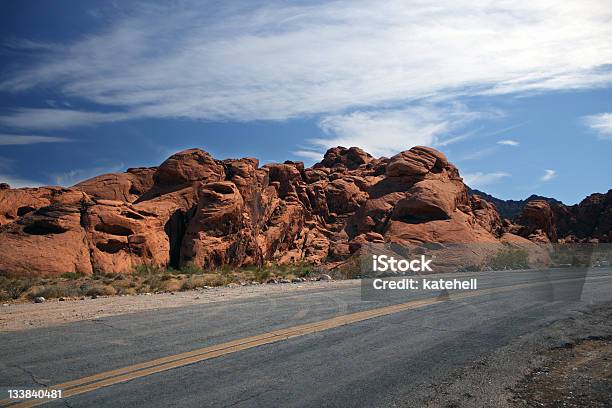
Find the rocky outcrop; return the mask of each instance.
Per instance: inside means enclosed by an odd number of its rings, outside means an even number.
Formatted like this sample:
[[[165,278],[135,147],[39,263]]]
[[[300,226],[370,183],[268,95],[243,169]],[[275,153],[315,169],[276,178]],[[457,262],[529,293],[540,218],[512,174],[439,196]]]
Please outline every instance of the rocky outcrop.
[[[354,250],[359,247],[357,243],[364,240],[370,241],[381,235],[385,242],[408,244],[428,242],[449,243],[472,242],[495,242],[497,232],[491,227],[485,228],[493,221],[489,220],[477,221],[478,217],[471,207],[464,184],[456,167],[449,163],[443,154],[433,149],[422,147],[416,147],[391,158],[386,167],[386,176],[369,188],[369,197],[348,221],[346,229]],[[494,211],[494,207],[490,207],[490,211]]]
[[[23,205],[17,209],[27,206],[28,210],[15,221],[7,223],[0,227],[0,273],[10,276],[40,276],[55,275],[67,272],[80,272],[86,274],[92,274],[92,265],[85,231],[81,225],[81,215],[89,200],[88,196],[81,191],[56,188],[40,188],[42,189],[1,190],[0,203],[4,206],[8,202],[15,202]]]
[[[390,158],[374,158],[360,149],[338,147],[329,150],[322,161],[307,169],[302,163],[289,161],[261,166],[255,158],[217,160],[202,150],[192,149],[174,154],[158,167],[129,169],[126,173],[105,174],[82,182],[70,188],[50,187],[18,189],[0,188],[0,254],[0,273],[4,275],[32,275],[53,276],[68,272],[131,272],[137,265],[150,264],[179,268],[190,262],[209,269],[225,265],[299,262],[324,263],[346,259],[365,245],[391,243],[409,246],[430,243],[442,245],[473,243],[484,244],[465,262],[476,263],[488,254],[487,245],[492,248],[504,242],[528,248],[532,241],[509,233],[510,228],[535,240],[556,240],[555,231],[563,228],[581,235],[594,234],[609,240],[609,195],[593,197],[579,209],[569,210],[576,220],[564,223],[555,218],[560,210],[541,204],[527,205],[519,225],[502,220],[493,204],[476,195],[469,196],[457,168],[441,153],[428,147],[415,147]],[[576,222],[585,218],[597,220],[576,230]]]
[[[133,202],[153,187],[154,183],[153,177],[157,168],[130,168],[124,173],[117,173],[105,174],[86,180],[75,185],[74,188],[84,192],[93,197],[103,199],[129,202]]]
[[[567,232],[574,235],[581,240],[595,240],[608,243],[612,242],[612,189],[603,194],[597,193],[589,196],[575,206],[571,207],[570,212],[575,218],[575,225],[568,231],[563,231],[567,236]],[[560,218],[559,212],[556,218]]]
[[[478,196],[490,203],[492,203],[497,209],[501,217],[507,219],[512,220],[519,216],[524,206],[531,201],[546,201],[550,205],[563,204],[563,203],[553,198],[536,195],[534,194],[523,200],[503,200],[481,191],[474,189],[468,188],[468,194]]]
[[[531,201],[526,204],[519,215],[508,229],[516,234],[527,238],[535,242],[595,242],[608,243],[612,242],[612,189],[603,194],[596,193],[589,196],[578,204],[571,206],[539,200]]]
[[[521,213],[515,222],[520,226],[517,231],[518,235],[528,238],[533,241],[544,242],[557,242],[557,231],[553,211],[549,203],[545,201],[537,200],[528,202],[523,208]]]

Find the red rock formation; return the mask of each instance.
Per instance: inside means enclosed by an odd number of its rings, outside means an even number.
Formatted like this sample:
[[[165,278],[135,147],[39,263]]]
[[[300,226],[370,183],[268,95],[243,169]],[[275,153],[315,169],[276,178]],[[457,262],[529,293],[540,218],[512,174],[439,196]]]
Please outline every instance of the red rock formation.
[[[516,222],[521,226],[518,230],[518,235],[525,237],[537,242],[557,242],[556,226],[552,210],[548,202],[537,200],[528,202],[524,207]]]
[[[328,150],[322,162],[306,169],[301,161],[260,166],[254,158],[216,160],[200,149],[190,149],[173,155],[156,168],[129,169],[126,173],[108,174],[84,181],[69,189],[50,187],[34,189],[0,188],[0,267],[0,273],[7,275],[57,275],[67,272],[129,272],[142,263],[178,267],[190,262],[206,267],[299,261],[319,263],[344,259],[365,244],[382,243],[417,244],[431,242],[444,244],[467,243],[497,244],[507,242],[528,247],[529,241],[507,233],[508,223],[503,223],[494,206],[476,195],[469,198],[458,171],[441,152],[425,147],[415,147],[390,158],[376,159],[359,149],[338,147]],[[525,225],[513,227],[528,235],[540,229],[552,241],[558,220],[550,221],[558,211],[533,204],[523,215]],[[575,212],[577,219],[592,218],[610,203],[609,194],[604,197],[593,197]],[[592,233],[609,238],[609,211],[589,225],[580,234]],[[481,260],[487,251],[473,251]]]
[[[578,204],[570,206],[538,200],[528,202],[509,230],[519,235],[537,242],[598,242],[607,243],[612,242],[612,189],[603,194],[596,193],[589,196]]]
[[[154,182],[153,177],[157,168],[130,168],[124,173],[114,173],[101,175],[76,184],[73,188],[77,189],[86,193],[92,197],[103,199],[133,202],[153,187]]]
[[[14,202],[21,205],[18,210],[27,206],[29,210],[16,220],[0,227],[0,273],[10,276],[50,276],[68,272],[80,272],[88,275],[93,271],[85,232],[81,225],[81,214],[88,200],[87,195],[79,191],[56,188],[43,188],[39,189],[1,190],[0,205],[5,206],[7,202]]]

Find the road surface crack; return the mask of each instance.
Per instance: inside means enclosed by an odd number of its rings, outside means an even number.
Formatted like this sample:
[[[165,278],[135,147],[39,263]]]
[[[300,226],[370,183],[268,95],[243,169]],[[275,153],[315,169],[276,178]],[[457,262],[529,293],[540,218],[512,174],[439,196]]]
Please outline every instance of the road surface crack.
[[[68,402],[65,398],[62,398],[61,400],[67,408],[73,408]]]
[[[248,396],[244,398],[238,400],[230,404],[222,406],[225,408],[233,407],[241,403],[251,400],[260,396],[274,389],[272,388],[267,388],[256,393]]]
[[[30,377],[33,382],[40,386],[47,388],[49,385],[43,382],[37,378],[33,372],[29,370],[24,367],[17,365],[13,365],[13,367],[17,368],[25,373]]]
[[[108,323],[104,320],[100,318],[96,318],[91,320],[92,322],[101,324],[102,325],[115,330],[123,330],[123,329],[116,327]]]

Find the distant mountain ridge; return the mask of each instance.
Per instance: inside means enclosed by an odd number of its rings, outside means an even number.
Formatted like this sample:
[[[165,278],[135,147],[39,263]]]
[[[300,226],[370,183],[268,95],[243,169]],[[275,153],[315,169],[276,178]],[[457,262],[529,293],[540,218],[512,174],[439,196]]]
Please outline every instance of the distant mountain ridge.
[[[548,197],[536,195],[534,194],[523,200],[503,200],[484,192],[476,189],[472,189],[468,187],[468,193],[470,196],[477,195],[496,206],[499,213],[503,218],[513,219],[520,215],[522,210],[528,202],[535,201],[545,201],[551,204],[563,204],[561,201]]]

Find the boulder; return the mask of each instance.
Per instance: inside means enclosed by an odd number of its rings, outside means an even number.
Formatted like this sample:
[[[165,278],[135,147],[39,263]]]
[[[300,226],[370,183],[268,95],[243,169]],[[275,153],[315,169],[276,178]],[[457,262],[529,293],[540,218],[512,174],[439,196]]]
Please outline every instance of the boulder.
[[[357,147],[353,147],[347,148],[339,146],[330,149],[326,152],[322,161],[314,166],[314,168],[318,168],[325,167],[329,168],[338,167],[344,167],[350,170],[353,170],[369,163],[373,160],[372,156],[361,149]]]
[[[113,173],[97,176],[74,185],[72,188],[85,192],[90,196],[101,199],[116,200],[128,202],[133,202],[153,187],[154,182],[153,177],[157,168],[130,168],[124,173]]]
[[[534,240],[545,242],[547,241],[552,242],[557,242],[556,228],[551,208],[548,202],[541,200],[529,201],[523,208],[521,213],[516,222],[522,226],[519,231],[519,235],[526,237],[530,237]]]
[[[164,161],[157,169],[154,175],[155,183],[162,185],[182,185],[196,181],[210,182],[221,181],[225,179],[225,171],[223,165],[214,160],[210,154],[199,149],[190,149],[176,153]]]
[[[440,171],[449,165],[445,156],[441,153],[431,148],[421,146],[417,146],[393,156],[386,167],[386,173],[388,177],[416,176],[420,176],[431,172],[435,173]]]

